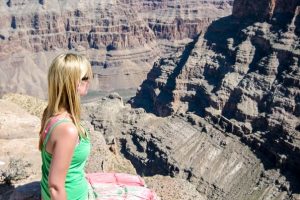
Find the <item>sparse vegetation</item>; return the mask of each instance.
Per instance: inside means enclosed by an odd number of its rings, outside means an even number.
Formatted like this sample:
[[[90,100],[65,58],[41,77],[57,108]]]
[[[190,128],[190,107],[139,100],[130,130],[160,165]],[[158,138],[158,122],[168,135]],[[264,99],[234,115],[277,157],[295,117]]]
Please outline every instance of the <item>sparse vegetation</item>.
[[[8,93],[10,94],[6,94],[1,98],[7,100],[14,103],[18,105],[24,109],[31,114],[41,118],[44,110],[46,106],[46,102],[38,98],[27,95],[22,94],[18,94]]]
[[[0,171],[0,183],[4,183],[10,185],[14,182],[20,180],[28,178],[30,175],[28,171],[26,169],[31,167],[31,164],[20,159],[11,158],[8,167],[4,172],[2,168]]]

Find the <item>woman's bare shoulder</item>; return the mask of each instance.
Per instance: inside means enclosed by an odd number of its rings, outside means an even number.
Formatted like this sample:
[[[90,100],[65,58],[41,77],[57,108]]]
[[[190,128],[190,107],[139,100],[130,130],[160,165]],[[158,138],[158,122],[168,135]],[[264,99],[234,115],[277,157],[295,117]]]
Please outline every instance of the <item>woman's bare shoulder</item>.
[[[53,130],[52,136],[54,140],[59,140],[63,139],[65,141],[70,140],[77,141],[78,137],[78,131],[75,125],[70,121],[71,122],[68,121],[61,123]]]

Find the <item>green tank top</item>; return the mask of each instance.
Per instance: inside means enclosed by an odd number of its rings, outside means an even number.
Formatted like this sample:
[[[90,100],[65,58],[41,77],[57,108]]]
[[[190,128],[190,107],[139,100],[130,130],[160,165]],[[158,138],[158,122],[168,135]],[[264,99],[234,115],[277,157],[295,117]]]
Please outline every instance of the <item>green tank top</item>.
[[[84,169],[86,161],[90,152],[90,141],[89,137],[85,139],[85,138],[80,137],[80,142],[75,148],[73,156],[66,176],[65,187],[67,195],[67,200],[86,200],[88,196],[88,185],[87,181],[85,177]],[[73,123],[69,120],[65,119],[60,119],[51,126],[48,132],[44,141],[42,151],[41,149],[42,165],[41,193],[43,200],[51,200],[48,184],[48,178],[52,156],[52,155],[46,151],[46,145],[51,133],[56,126],[64,122]]]

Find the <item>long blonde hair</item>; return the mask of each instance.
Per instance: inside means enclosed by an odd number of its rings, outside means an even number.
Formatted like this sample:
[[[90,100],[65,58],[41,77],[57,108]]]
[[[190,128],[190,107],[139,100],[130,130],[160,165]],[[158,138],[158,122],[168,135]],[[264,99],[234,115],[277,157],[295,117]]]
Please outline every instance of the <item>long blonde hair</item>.
[[[72,53],[65,54],[60,54],[53,60],[48,72],[48,105],[44,111],[43,116],[41,122],[41,127],[39,135],[40,137],[39,144],[39,148],[41,151],[43,144],[44,139],[43,137],[43,133],[46,127],[48,121],[54,116],[61,113],[59,112],[64,108],[71,116],[72,120],[78,131],[81,136],[85,137],[85,133],[84,129],[80,125],[80,116],[81,112],[80,101],[80,96],[77,90],[79,84],[82,78],[85,77],[92,79],[92,71],[90,63],[87,58],[81,55]]]

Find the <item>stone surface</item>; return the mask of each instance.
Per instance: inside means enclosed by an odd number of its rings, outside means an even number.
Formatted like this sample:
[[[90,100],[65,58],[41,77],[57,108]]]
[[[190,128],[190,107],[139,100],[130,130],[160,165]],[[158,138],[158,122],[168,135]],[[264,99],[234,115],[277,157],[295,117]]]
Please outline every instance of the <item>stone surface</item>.
[[[26,183],[38,180],[41,174],[40,171],[41,164],[40,157],[40,153],[37,147],[38,141],[38,135],[40,120],[36,117],[31,115],[17,105],[6,100],[0,99],[0,147],[1,145],[0,156],[1,165],[0,172],[0,199],[8,199],[8,198],[15,188],[4,184],[5,183],[16,185],[19,183]]]
[[[195,186],[187,181],[187,180],[176,178],[172,178],[168,176],[167,176],[155,175],[157,176],[149,177],[144,177],[144,179],[148,187],[153,188],[156,192],[161,198],[163,200],[184,200],[203,200],[207,199],[204,194],[203,196],[197,191]]]
[[[236,0],[234,1],[233,12],[233,16],[240,18],[248,19],[252,17],[253,17],[257,20],[261,20],[262,21],[266,20],[270,20],[273,18],[278,18],[273,20],[279,21],[284,20],[282,21],[288,22],[294,14],[297,6],[299,6],[299,0],[290,0],[288,3],[284,0],[262,0],[258,2],[254,2],[250,0]]]
[[[36,116],[41,119],[43,114],[43,112],[47,105],[46,102],[38,98],[31,96],[18,94],[8,93],[10,94],[5,94],[2,98],[2,99],[16,104],[21,107],[32,115]]]
[[[175,116],[163,118],[147,113],[141,108],[133,109],[127,104],[123,103],[122,97],[115,93],[97,101],[84,105],[86,125],[92,130],[92,153],[87,168],[87,172],[104,171],[112,171],[138,173],[144,176],[161,175],[165,176],[146,177],[146,180],[150,187],[157,191],[165,199],[261,199],[288,199],[294,188],[299,187],[288,178],[270,167],[268,159],[258,152],[252,152],[249,147],[240,142],[238,137],[217,129],[202,118],[194,114],[183,116]],[[28,173],[15,184],[16,189],[2,185],[3,197],[13,199],[24,199],[19,196],[37,199],[37,184],[27,177]],[[9,110],[23,110],[9,102],[4,107]],[[26,167],[27,163],[17,165],[28,170],[33,170],[32,166]],[[122,154],[132,161],[135,170],[128,161],[123,158]],[[116,156],[113,152],[123,152]],[[170,185],[174,186],[174,190],[169,189]],[[89,120],[93,126],[88,125]],[[298,197],[294,192],[293,197]],[[32,156],[24,156],[34,158]],[[176,178],[165,177],[170,176]]]
[[[233,0],[179,0],[181,1],[165,0],[158,1],[152,0],[145,0],[141,1],[137,0],[120,0],[129,4],[139,12],[141,16],[148,22],[149,26],[154,32],[157,38],[161,39],[165,39],[173,41],[176,40],[181,40],[187,38],[193,38],[206,29],[209,24],[213,21],[224,16],[228,16],[231,12]]]
[[[145,77],[151,66],[153,61],[157,55],[155,36],[144,20],[130,7],[118,1],[73,1],[65,0],[63,1],[46,1],[42,4],[37,1],[9,1],[9,3],[1,2],[0,8],[3,13],[1,17],[0,48],[0,60],[1,64],[0,73],[6,75],[0,82],[0,94],[8,92],[16,92],[23,93],[45,98],[46,93],[46,79],[45,75],[52,59],[59,53],[69,51],[75,51],[87,55],[93,66],[96,75],[93,84],[93,88],[99,90],[107,90],[136,88]]]
[[[39,99],[25,95],[15,94],[4,95],[4,99],[0,99],[0,181],[0,199],[11,200],[40,199],[40,188],[39,181],[41,177],[41,163],[40,152],[38,149],[38,134],[40,126],[40,120],[37,116],[41,114],[41,108],[45,106],[45,102]],[[112,144],[106,145],[105,139],[101,133],[95,131],[88,121],[84,121],[85,126],[91,130],[91,143],[92,147],[90,156],[86,168],[86,172],[121,172],[125,173],[136,174],[136,171],[130,162],[121,155],[117,146]],[[28,113],[36,113],[37,117]]]
[[[46,99],[46,78],[47,70],[53,58],[60,53],[68,51],[81,53],[87,55],[93,66],[95,78],[91,86],[93,91],[110,91],[124,89],[136,89],[145,78],[152,66],[154,61],[162,54],[169,54],[186,43],[185,39],[194,37],[207,27],[214,19],[231,14],[232,0],[204,1],[175,1],[165,0],[160,2],[152,1],[117,0],[112,1],[104,0],[88,1],[72,0],[54,1],[56,0],[34,1],[11,0],[0,4],[1,15],[0,30],[0,73],[4,75],[0,81],[0,96],[9,92],[27,94]]]
[[[131,108],[129,104],[124,104],[121,97],[116,94],[85,105],[86,114],[85,119],[90,122],[96,131],[95,137],[101,135],[93,152],[97,157],[104,156],[100,159],[90,160],[89,171],[117,169],[114,164],[117,159],[107,161],[106,156],[113,155],[108,149],[114,152],[120,151],[134,165],[136,172],[143,176],[161,175],[174,177],[174,188],[178,184],[183,184],[182,179],[191,183],[175,195],[181,200],[186,190],[191,192],[187,199],[298,199],[300,191],[299,175],[300,135],[299,61],[300,57],[299,38],[300,29],[299,18],[299,1],[291,0],[288,4],[281,0],[253,2],[246,0],[235,0],[233,10],[233,15],[215,20],[204,29],[200,35],[192,36],[193,29],[186,17],[195,16],[190,5],[172,1],[125,1],[130,4],[129,10],[141,10],[131,15],[143,20],[138,13],[147,7],[153,10],[149,15],[149,24],[143,22],[145,27],[150,26],[152,18],[161,23],[158,19],[165,20],[157,12],[169,7],[166,11],[171,20],[163,25],[153,24],[154,33],[148,32],[150,38],[155,37],[176,40],[173,46],[164,42],[162,52],[170,52],[164,58],[157,60],[141,86],[136,97],[131,100],[132,105],[143,108]],[[67,43],[73,49],[82,50],[93,57],[101,56],[94,65],[101,65],[102,60],[100,48],[94,53],[84,49],[84,41],[74,42],[78,36],[75,28],[71,34],[72,38]],[[105,47],[109,58],[108,69],[113,71],[119,57],[124,58],[123,49],[115,49],[114,45]],[[10,15],[10,8],[27,5],[28,1],[9,1],[0,3],[4,18]],[[1,42],[6,45],[1,47],[2,56],[14,50],[26,52],[23,48],[7,46],[7,30],[3,29],[0,36]],[[16,55],[10,62],[17,61],[15,65],[20,67],[22,63],[34,63],[29,60],[35,55],[39,55],[38,59],[48,60],[48,55],[56,53],[49,51],[30,55],[25,62]],[[162,196],[169,198],[168,192],[164,193],[169,177],[158,181],[150,178],[149,184],[155,184]],[[2,66],[14,76],[6,76],[5,81],[10,81],[8,77],[15,81],[24,74],[28,76],[31,71],[22,72],[21,67],[17,68],[20,72],[14,74],[3,61]],[[17,18],[12,18],[10,22],[3,20],[0,26],[18,27]],[[111,8],[120,4],[104,1],[98,9]],[[73,27],[85,15],[79,11],[69,14],[76,17]],[[145,42],[135,46],[132,51],[139,52],[139,47],[152,44]],[[76,7],[78,1],[64,5],[67,9]],[[206,5],[218,5],[219,1],[205,1]],[[47,1],[40,1],[38,7],[47,7]],[[43,77],[30,76],[38,83]],[[134,168],[122,166],[120,170],[130,170]],[[96,149],[103,144],[109,145],[104,149]],[[184,1],[194,3],[195,8],[199,5],[197,1]],[[182,37],[190,37],[190,40],[178,40]],[[14,89],[14,84],[8,84],[10,89]],[[172,14],[171,9],[176,9],[176,15]],[[22,34],[9,39],[21,38]],[[40,69],[33,65],[32,70]],[[0,84],[1,89],[8,86]],[[145,110],[155,113],[149,115]],[[129,162],[121,160],[122,165]],[[47,9],[51,10],[52,6],[48,5]],[[110,72],[104,76],[108,79]],[[180,22],[180,26],[172,28]],[[18,174],[11,170],[10,174]],[[12,191],[10,187],[5,191]]]
[[[193,113],[203,118],[218,129],[238,136],[242,142],[255,151],[261,152],[264,156],[269,157],[270,167],[277,170],[283,170],[283,176],[288,176],[292,184],[300,184],[285,173],[291,173],[298,177],[300,147],[299,142],[300,130],[299,105],[300,101],[299,96],[299,65],[300,52],[299,39],[299,1],[292,1],[288,6],[281,1],[275,1],[275,7],[270,19],[266,19],[260,11],[269,9],[268,5],[263,3],[272,1],[262,1],[257,4],[246,0],[242,1],[234,1],[233,16],[225,17],[215,21],[208,27],[206,32],[185,46],[183,53],[179,51],[174,55],[163,58],[156,62],[138,91],[136,96],[130,101],[133,106],[140,107],[159,116],[171,116],[176,115],[185,116],[189,113]],[[289,21],[280,19],[288,14],[290,15]],[[247,18],[247,14],[252,14],[257,16]],[[251,9],[245,6],[251,5],[257,9]],[[299,192],[296,188],[294,192]]]
[[[128,104],[124,105],[121,99],[115,94],[113,98],[104,98],[94,103],[87,106],[87,111],[92,124],[96,130],[103,133],[107,144],[114,139],[120,147],[120,151],[132,162],[136,169],[137,173],[143,176],[151,176],[150,184],[155,184],[162,197],[170,198],[170,191],[163,190],[166,182],[171,180],[167,177],[161,181],[155,179],[155,175],[159,175],[175,177],[174,182],[174,188],[178,184],[185,180],[190,182],[192,185],[187,184],[188,189],[184,187],[180,192],[174,194],[174,198],[183,199],[192,199],[196,197],[200,199],[282,199],[289,198],[289,194],[293,192],[293,188],[298,186],[297,180],[293,180],[293,176],[283,175],[271,167],[271,162],[268,157],[259,152],[254,152],[247,146],[242,143],[239,138],[232,134],[225,132],[211,124],[204,119],[194,114],[183,115],[181,116],[176,115],[162,118],[146,112],[141,108],[132,109]],[[186,190],[190,191],[187,196],[183,198]]]
[[[130,162],[124,158],[123,154],[120,153],[120,147],[116,137],[113,134],[112,130],[118,130],[109,124],[102,123],[101,128],[95,126],[98,131],[94,131],[94,127],[90,125],[88,121],[84,121],[84,125],[90,129],[91,135],[92,150],[86,168],[86,172],[121,172],[125,173],[136,174],[136,170]],[[33,179],[31,173],[32,171],[36,172],[40,172],[40,165],[37,169],[29,163],[21,160],[16,160],[17,156],[13,154],[12,156],[13,160],[10,165],[10,169],[5,170],[6,173],[11,172],[10,174],[14,176],[13,184],[3,184],[3,180],[1,176],[0,199],[20,200],[31,199],[40,199],[40,188],[39,184],[40,174]],[[197,192],[196,187],[186,180],[160,176],[151,177],[144,177],[149,188],[159,191],[159,195],[164,199],[205,199],[204,196]],[[19,128],[19,114],[27,118],[28,122],[32,122],[32,116],[13,102],[23,105],[26,110],[30,112],[34,111],[38,116],[40,112],[36,112],[44,103],[43,101],[27,96],[16,94],[11,94],[4,96],[5,100],[0,101],[1,113],[6,116],[10,115],[14,115],[14,125]],[[98,111],[102,113],[110,114],[111,118],[105,117],[109,121],[115,118],[120,109],[125,108],[121,98],[118,94],[114,93],[104,98],[99,107],[99,102],[86,103],[83,107],[83,119],[90,120],[95,116],[90,114],[94,111]],[[38,161],[41,155],[32,153],[32,148],[24,157],[25,160],[30,158]],[[9,155],[4,155],[5,160],[7,156],[12,154],[12,150],[4,146],[3,149]],[[15,147],[16,141],[14,140],[9,143],[10,147]],[[1,126],[1,128],[11,126],[5,122]],[[169,187],[171,183],[175,189],[171,191]],[[9,165],[1,161],[0,165]],[[175,191],[181,186],[181,191]],[[34,143],[37,144],[36,134]],[[95,125],[100,123],[95,120]],[[174,194],[169,193],[174,192]]]
[[[85,172],[87,173],[106,172],[127,173],[132,174],[136,174],[136,171],[132,164],[119,153],[119,148],[118,150],[117,144],[113,144],[107,145],[103,136],[100,132],[95,131],[91,131],[91,135],[90,136],[91,140],[91,144],[92,146],[90,156],[86,166]],[[91,129],[93,128],[90,124]]]

